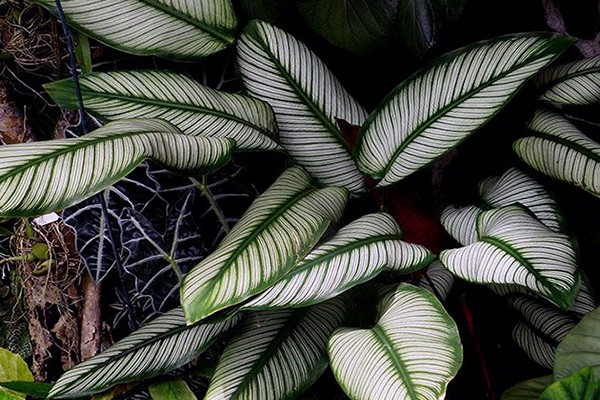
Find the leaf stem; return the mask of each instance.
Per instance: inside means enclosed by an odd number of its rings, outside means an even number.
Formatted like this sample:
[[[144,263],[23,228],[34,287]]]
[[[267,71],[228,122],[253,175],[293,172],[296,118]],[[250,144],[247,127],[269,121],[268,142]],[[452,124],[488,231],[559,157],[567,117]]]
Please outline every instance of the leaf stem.
[[[189,178],[194,185],[207,199],[213,211],[216,215],[226,233],[229,233],[231,229],[230,228],[222,211],[219,207],[216,200],[207,183],[207,179],[206,175],[202,175],[202,182],[192,177]]]

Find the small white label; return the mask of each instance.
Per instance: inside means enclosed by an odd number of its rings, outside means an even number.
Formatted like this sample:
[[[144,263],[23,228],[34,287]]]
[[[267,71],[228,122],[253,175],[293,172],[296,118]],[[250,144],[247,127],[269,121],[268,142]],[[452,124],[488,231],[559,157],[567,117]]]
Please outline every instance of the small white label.
[[[57,214],[53,212],[52,213],[46,214],[41,216],[34,219],[33,218],[33,223],[34,223],[40,226],[43,226],[56,221],[60,218],[58,214]]]

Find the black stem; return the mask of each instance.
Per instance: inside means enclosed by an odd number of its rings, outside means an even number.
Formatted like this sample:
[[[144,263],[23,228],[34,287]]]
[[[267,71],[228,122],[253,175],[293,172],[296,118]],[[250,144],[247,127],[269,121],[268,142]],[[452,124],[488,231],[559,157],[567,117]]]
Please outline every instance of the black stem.
[[[114,230],[110,218],[107,202],[102,192],[97,195],[103,212],[105,216],[105,222],[111,249],[113,254],[119,277],[120,289],[124,298],[128,313],[129,325],[131,329],[136,329],[138,326],[133,305],[130,298],[125,282],[125,272],[115,240]],[[89,130],[83,103],[81,90],[76,67],[77,66],[74,48],[72,43],[70,30],[68,26],[60,0],[55,0],[55,5],[61,24],[68,49],[70,66],[75,89],[81,126],[84,134],[88,134]]]

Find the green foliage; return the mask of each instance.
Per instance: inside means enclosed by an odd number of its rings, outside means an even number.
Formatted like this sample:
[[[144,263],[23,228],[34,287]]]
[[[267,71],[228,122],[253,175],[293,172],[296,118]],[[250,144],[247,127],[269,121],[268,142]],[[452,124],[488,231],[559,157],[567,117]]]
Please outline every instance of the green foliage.
[[[280,0],[242,1],[235,5],[249,18],[261,17],[240,28],[230,0],[191,1],[63,1],[68,22],[80,32],[80,57],[87,71],[92,66],[85,34],[124,52],[193,61],[235,45],[236,69],[244,94],[212,88],[179,71],[135,70],[86,73],[80,77],[81,99],[71,78],[48,83],[44,87],[59,106],[75,110],[79,103],[104,126],[82,137],[0,147],[0,215],[32,216],[69,207],[87,198],[81,209],[64,213],[80,230],[80,254],[86,258],[96,280],[105,279],[112,265],[122,265],[129,276],[143,268],[147,279],[136,279],[137,301],[143,301],[150,284],[163,286],[162,306],[179,293],[180,306],[148,322],[106,350],[65,372],[49,390],[48,398],[75,398],[99,393],[114,386],[153,378],[147,389],[154,399],[196,399],[180,368],[194,360],[196,370],[210,376],[205,399],[265,399],[296,398],[318,381],[329,365],[341,389],[353,400],[442,398],[464,360],[457,322],[441,302],[450,299],[455,276],[469,282],[492,285],[526,321],[516,326],[514,337],[537,362],[555,369],[555,383],[548,377],[527,381],[505,392],[503,400],[521,400],[579,391],[592,399],[598,386],[590,371],[600,365],[593,352],[598,342],[597,309],[572,328],[595,303],[581,274],[579,250],[556,200],[543,181],[511,166],[504,174],[483,179],[478,186],[479,198],[475,205],[445,207],[440,222],[460,246],[453,248],[442,242],[438,261],[426,246],[410,242],[402,227],[416,210],[385,208],[389,197],[402,205],[404,200],[382,186],[407,191],[431,166],[496,117],[531,78],[536,77],[541,101],[572,105],[596,102],[597,60],[551,66],[556,57],[573,44],[572,38],[548,33],[511,34],[475,43],[443,55],[403,81],[369,115],[317,54],[294,36],[264,20],[278,21],[284,5]],[[363,54],[375,50],[397,33],[410,49],[421,56],[434,44],[441,24],[460,15],[465,1],[303,1],[298,9],[309,25],[333,44]],[[514,142],[514,153],[534,169],[598,195],[598,145],[568,121],[561,110],[535,112],[527,134]],[[255,200],[231,228],[218,201],[229,193],[213,193],[209,177],[230,162],[236,151],[286,151],[290,166]],[[204,197],[218,224],[211,248],[199,240],[195,194]],[[129,175],[144,159],[184,176],[180,177],[144,164],[142,177]],[[90,196],[103,191],[111,209],[99,211]],[[360,201],[375,203],[380,212],[354,206]],[[175,270],[174,284],[163,279],[164,269]],[[110,236],[117,250],[109,257],[104,254]],[[40,259],[47,256],[39,245],[31,252]],[[593,96],[580,96],[583,87],[591,88]],[[53,10],[51,0],[36,0]]]
[[[596,380],[594,369],[590,367],[586,367],[552,384],[542,392],[538,400],[594,400],[600,398],[600,381]]]
[[[33,376],[26,363],[20,356],[0,347],[0,382],[21,381],[33,381]],[[7,399],[24,399],[26,396],[2,386],[0,389],[0,395]]]

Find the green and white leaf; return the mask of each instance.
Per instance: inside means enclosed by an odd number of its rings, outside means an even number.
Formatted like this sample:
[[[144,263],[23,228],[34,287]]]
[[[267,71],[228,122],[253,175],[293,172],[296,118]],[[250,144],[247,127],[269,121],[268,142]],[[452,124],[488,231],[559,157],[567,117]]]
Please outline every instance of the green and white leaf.
[[[146,1],[130,0],[62,0],[61,4],[68,23],[80,31],[111,47],[130,53],[140,55],[153,55],[180,60],[196,60],[220,51],[233,43],[237,20],[230,0],[179,0],[175,1],[163,0]],[[33,0],[57,14],[54,0]]]
[[[148,385],[148,390],[150,395],[153,400],[197,400],[197,398],[187,384],[183,379],[170,379],[156,382]]]
[[[327,341],[331,333],[345,321],[347,313],[345,304],[338,298],[312,307],[293,310],[265,311],[247,315],[240,333],[231,340],[220,359],[206,395],[205,400],[246,399],[276,400],[295,398],[315,382],[327,366]]]
[[[509,304],[521,314],[526,322],[518,322],[513,330],[512,335],[515,341],[533,361],[549,369],[553,369],[556,348],[559,343],[576,324],[579,320],[572,315],[533,298],[528,296],[517,296],[509,299]]]
[[[442,263],[438,260],[435,260],[427,269],[419,281],[419,286],[430,291],[431,292],[442,301],[446,301],[446,300],[452,289],[455,281],[454,277],[450,271],[444,267]]]
[[[384,213],[375,213],[363,216],[340,230],[336,235],[310,252],[289,274],[248,303],[242,308],[251,309],[262,309],[300,307],[318,303],[331,298],[361,283],[368,281],[381,272],[387,270],[397,273],[409,273],[430,263],[435,256],[422,246],[401,241],[402,232],[391,215]]]
[[[578,292],[580,279],[577,267],[577,255],[573,244],[568,236],[552,231],[529,213],[527,209],[517,205],[513,205],[481,212],[478,217],[477,222],[478,241],[465,247],[441,251],[440,260],[451,272],[465,280],[476,283],[514,284],[526,287],[564,309],[569,309],[573,303]]]
[[[562,215],[557,202],[541,184],[529,175],[515,168],[511,168],[499,177],[493,176],[483,179],[479,184],[479,191],[483,202],[489,208],[496,208],[513,204],[518,203],[526,207],[543,223],[554,231],[559,232],[564,231],[564,219]]]
[[[145,159],[151,160],[177,171],[212,172],[229,161],[234,143],[229,139],[198,137],[186,135],[167,122],[160,120],[140,120],[113,121],[83,137],[4,146],[0,146],[0,216],[37,216],[70,206],[105,189],[126,175]]]
[[[519,157],[530,166],[540,172],[559,180],[576,185],[600,197],[600,145],[586,136],[565,118],[549,111],[539,110],[535,114],[533,119],[529,125],[528,135],[515,141],[512,147]]]
[[[87,112],[104,121],[139,118],[158,118],[166,120],[180,129],[184,134],[212,137],[225,137],[235,140],[237,150],[275,150],[281,148],[274,140],[277,128],[273,112],[267,103],[245,96],[218,91],[202,85],[184,75],[166,71],[150,71],[118,71],[86,74],[79,78],[83,102]],[[43,86],[59,106],[75,110],[78,106],[73,79],[70,78],[49,83]]]
[[[559,345],[556,352],[554,368],[554,376],[556,380],[562,379],[579,370],[584,367],[593,367],[597,378],[600,379],[600,307],[583,317],[581,321],[570,331]]]
[[[590,367],[586,367],[550,385],[540,396],[538,400],[597,400],[600,396],[600,383],[595,376],[594,369]]]
[[[451,206],[445,208],[440,217],[440,221],[445,229],[456,241],[465,246],[477,242],[477,231],[476,226],[479,213],[483,211],[483,209],[477,206],[473,205],[459,208]]]
[[[521,382],[505,391],[501,396],[501,400],[538,400],[541,394],[548,386],[554,382],[554,379],[552,375],[549,375],[531,379]]]
[[[285,32],[265,22],[253,21],[246,27],[237,47],[239,71],[244,85],[249,94],[267,102],[272,106],[276,116],[281,144],[299,164],[306,168],[323,186],[344,186],[352,193],[364,192],[366,188],[364,178],[358,171],[336,119],[342,119],[354,125],[361,125],[367,116],[366,112],[345,90],[321,60],[303,44]]]
[[[402,284],[380,303],[380,316],[375,326],[370,329],[343,328],[336,330],[330,338],[328,348],[331,367],[336,378],[342,388],[351,399],[362,400],[399,399],[443,399],[448,382],[455,376],[462,362],[462,348],[458,331],[455,323],[440,303],[429,291],[406,284]]]
[[[311,178],[306,171],[299,167],[292,167],[285,171],[269,189],[256,199],[250,207],[221,243],[217,249],[189,272],[184,279],[181,290],[181,301],[188,320],[193,323],[217,311],[240,303],[268,288],[288,274],[297,263],[301,261],[317,242],[331,223],[338,221],[345,207],[348,195],[347,190],[340,187],[333,187],[318,189],[313,186]]]
[[[549,34],[528,34],[506,36],[475,44],[450,53],[437,60],[433,65],[416,73],[393,90],[362,126],[355,154],[360,171],[376,179],[381,179],[380,186],[385,186],[401,180],[430,163],[457,145],[493,117],[512,97],[525,81],[550,62],[561,52],[572,44],[572,40],[566,37]]]
[[[544,70],[539,76],[536,82],[538,86],[547,88],[540,99],[562,105],[586,105],[600,102],[600,56],[596,56],[587,59],[551,67]]]
[[[181,308],[177,308],[160,316],[142,327],[103,352],[79,364],[62,375],[53,387],[50,393],[49,398],[68,398],[85,396],[103,391],[117,384],[137,381],[162,374],[178,368],[195,358],[237,323],[237,317],[224,321],[198,325],[188,326]]]

